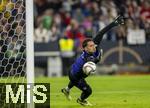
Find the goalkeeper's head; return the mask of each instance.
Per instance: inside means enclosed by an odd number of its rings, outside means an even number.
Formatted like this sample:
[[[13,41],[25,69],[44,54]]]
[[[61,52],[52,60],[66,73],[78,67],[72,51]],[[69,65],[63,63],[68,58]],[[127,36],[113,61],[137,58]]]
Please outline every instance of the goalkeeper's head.
[[[82,44],[82,46],[83,50],[87,52],[88,53],[94,53],[96,50],[96,46],[97,46],[91,38],[88,38],[84,40]]]

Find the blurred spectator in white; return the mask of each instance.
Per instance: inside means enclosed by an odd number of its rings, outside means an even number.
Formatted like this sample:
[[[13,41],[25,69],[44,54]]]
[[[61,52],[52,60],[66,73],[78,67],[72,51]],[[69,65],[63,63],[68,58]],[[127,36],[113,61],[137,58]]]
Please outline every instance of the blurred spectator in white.
[[[63,5],[63,9],[67,12],[71,12],[72,11],[71,4],[72,4],[71,0],[63,0],[63,4],[61,5]]]
[[[127,31],[127,40],[128,44],[134,45],[139,44],[145,44],[146,40],[145,39],[145,31],[142,29],[140,29],[137,23],[132,21],[133,20],[128,20],[127,27],[128,28]]]
[[[109,22],[108,23],[112,22],[117,15],[117,10],[115,9],[117,9],[113,1],[111,0],[110,0],[106,2],[107,11],[108,19]]]
[[[50,31],[49,33],[48,30],[44,28],[43,27],[42,23],[40,23],[40,25],[35,29],[34,34],[34,41],[38,43],[44,42],[48,42],[49,40],[49,35]]]

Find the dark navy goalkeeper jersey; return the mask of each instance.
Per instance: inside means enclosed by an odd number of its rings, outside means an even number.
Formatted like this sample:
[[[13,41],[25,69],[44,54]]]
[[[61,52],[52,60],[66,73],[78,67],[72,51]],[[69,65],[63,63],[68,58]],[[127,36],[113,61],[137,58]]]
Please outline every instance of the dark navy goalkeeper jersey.
[[[88,54],[87,52],[83,51],[81,55],[78,57],[74,63],[71,68],[71,72],[72,76],[76,78],[77,79],[79,79],[87,77],[89,75],[84,74],[82,69],[84,64],[89,61],[91,61],[95,63],[98,63],[100,61],[100,57],[101,55],[100,51],[96,48],[96,51],[92,54]]]
[[[100,61],[101,53],[98,49],[98,47],[100,44],[104,34],[112,28],[118,25],[117,23],[119,22],[115,20],[115,21],[111,23],[107,26],[101,30],[99,31],[98,32],[93,40],[96,45],[98,45],[96,49],[96,50],[97,51],[92,54],[88,54],[87,52],[83,51],[83,52],[80,56],[80,57],[76,59],[75,63],[72,65],[71,69],[71,73],[72,77],[76,78],[74,79],[79,79],[87,77],[88,76],[84,74],[82,68],[84,64],[88,61],[92,61],[92,62],[96,63]]]

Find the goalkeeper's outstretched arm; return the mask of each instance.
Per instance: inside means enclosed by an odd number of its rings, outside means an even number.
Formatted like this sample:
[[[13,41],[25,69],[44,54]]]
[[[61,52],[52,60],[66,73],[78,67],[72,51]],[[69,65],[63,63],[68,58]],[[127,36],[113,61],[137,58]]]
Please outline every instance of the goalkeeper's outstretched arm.
[[[124,19],[124,17],[119,15],[114,21],[104,28],[98,32],[93,40],[96,45],[100,45],[101,40],[102,40],[104,34],[110,30],[112,28],[118,25],[124,24],[125,17]]]

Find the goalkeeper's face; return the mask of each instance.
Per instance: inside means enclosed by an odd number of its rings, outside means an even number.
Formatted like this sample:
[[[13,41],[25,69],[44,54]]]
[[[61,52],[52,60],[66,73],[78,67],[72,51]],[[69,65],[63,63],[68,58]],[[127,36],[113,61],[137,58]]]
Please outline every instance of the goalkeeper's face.
[[[83,49],[88,53],[94,53],[96,50],[96,45],[93,41],[89,41],[87,44],[87,46]]]

